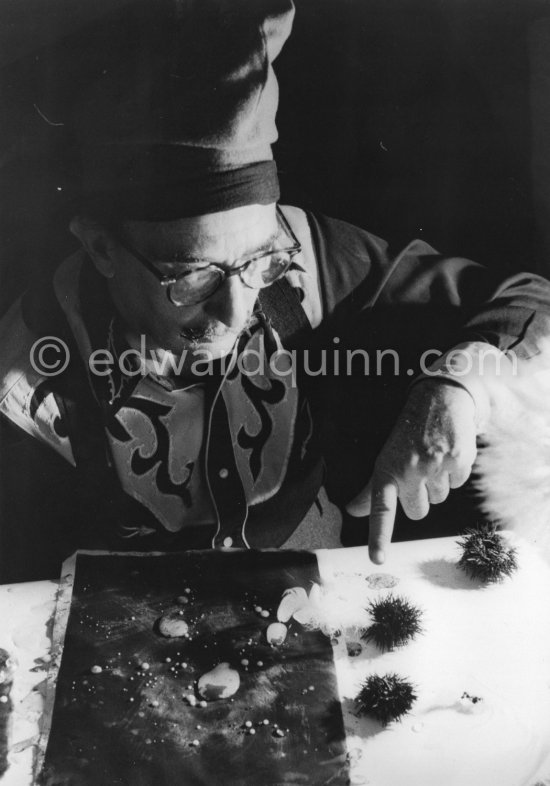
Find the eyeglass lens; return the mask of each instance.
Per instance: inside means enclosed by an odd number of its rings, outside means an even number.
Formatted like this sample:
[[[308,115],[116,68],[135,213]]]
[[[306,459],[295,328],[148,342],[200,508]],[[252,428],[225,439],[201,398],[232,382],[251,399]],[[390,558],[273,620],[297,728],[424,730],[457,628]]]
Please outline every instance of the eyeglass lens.
[[[225,276],[221,270],[215,267],[209,267],[183,275],[170,286],[169,295],[172,302],[176,305],[191,305],[203,301],[215,292],[221,284]],[[290,255],[286,252],[272,254],[253,260],[239,271],[242,281],[248,286],[254,289],[260,289],[270,285],[286,271],[290,262]]]

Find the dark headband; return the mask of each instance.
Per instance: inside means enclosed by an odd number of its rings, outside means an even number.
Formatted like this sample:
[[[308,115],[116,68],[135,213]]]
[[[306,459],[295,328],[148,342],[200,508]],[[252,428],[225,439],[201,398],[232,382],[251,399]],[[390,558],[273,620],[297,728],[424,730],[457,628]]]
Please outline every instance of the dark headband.
[[[114,184],[110,189],[81,196],[78,209],[99,217],[103,216],[118,219],[153,221],[164,221],[222,211],[251,204],[270,204],[278,201],[280,195],[276,164],[272,161],[263,161],[235,169],[222,171],[188,172],[179,183],[171,172],[164,182],[159,172],[155,173],[154,182],[144,182],[121,188]]]

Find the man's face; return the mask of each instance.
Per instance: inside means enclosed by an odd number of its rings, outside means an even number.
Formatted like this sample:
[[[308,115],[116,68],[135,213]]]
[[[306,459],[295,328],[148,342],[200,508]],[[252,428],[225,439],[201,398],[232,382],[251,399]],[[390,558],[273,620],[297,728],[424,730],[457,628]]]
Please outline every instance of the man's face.
[[[227,278],[209,298],[194,305],[176,306],[169,299],[167,290],[149,270],[115,240],[108,245],[112,265],[108,280],[109,290],[115,306],[133,342],[145,335],[148,348],[166,350],[179,356],[185,350],[207,352],[212,359],[222,357],[231,350],[237,337],[247,325],[252,314],[258,291],[245,285],[237,274]],[[169,275],[174,272],[174,266],[190,258],[206,259],[220,264],[228,271],[240,265],[243,259],[269,247],[277,235],[278,229],[275,205],[250,205],[222,212],[167,222],[126,222],[123,228],[124,236],[131,245],[150,261],[161,274]]]

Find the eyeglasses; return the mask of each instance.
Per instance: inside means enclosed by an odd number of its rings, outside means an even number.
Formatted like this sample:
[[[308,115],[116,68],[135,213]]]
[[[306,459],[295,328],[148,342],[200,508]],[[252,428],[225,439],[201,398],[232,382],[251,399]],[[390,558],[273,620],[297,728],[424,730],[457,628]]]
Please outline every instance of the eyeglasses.
[[[197,304],[207,299],[222,286],[225,280],[237,274],[245,285],[254,289],[261,289],[269,286],[284,275],[290,267],[294,258],[301,250],[301,246],[281,211],[277,208],[277,217],[279,226],[293,242],[293,246],[261,252],[245,259],[238,265],[229,269],[218,263],[206,259],[192,258],[185,262],[177,263],[178,275],[168,275],[161,273],[154,264],[117,233],[112,233],[115,239],[125,250],[139,261],[155,276],[162,286],[167,288],[167,296],[174,306],[184,306]]]

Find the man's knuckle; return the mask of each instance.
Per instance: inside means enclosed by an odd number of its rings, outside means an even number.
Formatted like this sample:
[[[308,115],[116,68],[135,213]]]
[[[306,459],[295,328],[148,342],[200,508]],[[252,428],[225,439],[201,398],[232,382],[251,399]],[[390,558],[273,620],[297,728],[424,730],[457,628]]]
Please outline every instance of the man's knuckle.
[[[423,444],[418,451],[418,458],[417,462],[420,467],[441,466],[445,460],[449,453],[448,447],[440,443]]]
[[[468,479],[471,473],[471,467],[461,467],[454,471],[451,477],[451,487],[456,488],[462,486]]]
[[[437,459],[443,456],[449,452],[449,448],[445,443],[441,442],[434,442],[424,446],[424,454],[431,458]]]
[[[428,490],[430,504],[439,504],[443,502],[448,496],[448,488],[436,487]]]
[[[390,513],[390,508],[386,502],[382,500],[377,500],[372,504],[371,515],[382,516],[386,514]]]
[[[452,445],[449,449],[447,453],[448,458],[453,461],[457,463],[461,461],[465,454],[465,451],[461,447],[457,445]]]
[[[427,514],[428,510],[426,507],[426,509],[418,507],[412,507],[405,511],[409,519],[414,520],[420,520],[424,518]]]

